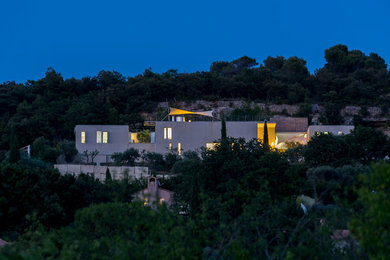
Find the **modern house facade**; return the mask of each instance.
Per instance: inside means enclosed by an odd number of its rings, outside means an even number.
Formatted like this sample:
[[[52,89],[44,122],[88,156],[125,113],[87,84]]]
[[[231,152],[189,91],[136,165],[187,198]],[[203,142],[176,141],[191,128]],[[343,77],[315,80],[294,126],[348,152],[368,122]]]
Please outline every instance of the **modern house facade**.
[[[177,109],[171,109],[166,121],[161,121],[149,122],[154,128],[149,142],[140,143],[137,138],[136,133],[130,132],[128,125],[78,125],[75,127],[76,147],[80,154],[86,151],[97,151],[99,152],[94,161],[98,163],[107,162],[111,162],[111,155],[116,152],[122,152],[129,148],[133,148],[142,151],[156,152],[163,154],[171,152],[177,152],[180,156],[185,150],[200,151],[201,147],[204,147],[212,149],[221,136],[221,121],[215,119],[212,115],[212,111],[194,112]],[[328,132],[334,134],[348,134],[353,128],[353,126],[308,126],[308,118],[273,117],[267,122],[268,138],[268,142],[271,147],[282,150],[286,149],[287,144],[292,142],[297,143],[306,144],[315,133],[322,132]],[[227,136],[235,138],[243,138],[248,141],[252,139],[263,140],[265,121],[226,121]]]

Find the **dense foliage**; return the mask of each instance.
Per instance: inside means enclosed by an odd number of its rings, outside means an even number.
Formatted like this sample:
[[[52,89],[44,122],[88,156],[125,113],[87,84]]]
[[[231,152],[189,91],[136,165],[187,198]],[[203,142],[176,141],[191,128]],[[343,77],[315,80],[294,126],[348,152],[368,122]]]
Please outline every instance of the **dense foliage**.
[[[204,149],[200,155],[194,152],[185,152],[182,158],[174,157],[170,165],[175,176],[168,179],[161,179],[162,186],[175,191],[175,203],[170,211],[165,206],[152,209],[132,201],[132,194],[143,186],[139,181],[126,179],[120,182],[108,179],[104,184],[85,174],[77,178],[69,175],[61,176],[55,170],[42,166],[36,166],[26,158],[14,164],[3,160],[1,166],[1,221],[1,236],[12,241],[17,238],[16,242],[0,251],[2,258],[41,259],[124,259],[129,257],[139,259],[151,258],[178,259],[206,258],[247,259],[259,258],[279,259],[361,259],[369,256],[380,257],[387,254],[386,237],[389,233],[387,225],[389,187],[388,181],[390,166],[384,163],[371,167],[367,165],[370,161],[381,161],[388,155],[388,138],[368,128],[358,128],[350,135],[343,136],[321,135],[313,137],[307,146],[291,148],[295,155],[273,151],[254,140],[249,142],[225,137],[215,149]],[[368,156],[343,150],[344,156],[330,156],[328,160],[320,156],[331,150],[346,146],[360,145]],[[166,168],[169,155],[161,158],[154,154],[149,155]],[[378,226],[382,238],[375,239]],[[344,238],[336,234],[349,230]],[[371,145],[380,143],[382,147]],[[302,158],[295,161],[289,158]]]

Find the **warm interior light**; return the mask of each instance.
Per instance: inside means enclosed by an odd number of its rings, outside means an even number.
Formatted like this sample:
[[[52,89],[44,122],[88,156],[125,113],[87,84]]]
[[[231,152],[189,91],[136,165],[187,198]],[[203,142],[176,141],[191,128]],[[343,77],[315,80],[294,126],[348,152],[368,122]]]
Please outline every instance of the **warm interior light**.
[[[97,143],[101,143],[102,141],[102,132],[101,131],[97,131],[96,134],[96,141]]]
[[[86,141],[86,136],[85,131],[82,131],[81,134],[81,143],[85,143]]]
[[[103,132],[103,143],[108,143],[108,132]]]

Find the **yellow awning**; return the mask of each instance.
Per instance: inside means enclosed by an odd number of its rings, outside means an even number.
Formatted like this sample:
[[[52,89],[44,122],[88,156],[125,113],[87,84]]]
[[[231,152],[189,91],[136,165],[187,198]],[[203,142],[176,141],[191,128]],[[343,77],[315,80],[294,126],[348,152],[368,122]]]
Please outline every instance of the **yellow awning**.
[[[207,111],[195,112],[179,109],[170,107],[170,111],[169,115],[182,115],[193,114],[205,116],[212,117],[212,112],[214,111]]]

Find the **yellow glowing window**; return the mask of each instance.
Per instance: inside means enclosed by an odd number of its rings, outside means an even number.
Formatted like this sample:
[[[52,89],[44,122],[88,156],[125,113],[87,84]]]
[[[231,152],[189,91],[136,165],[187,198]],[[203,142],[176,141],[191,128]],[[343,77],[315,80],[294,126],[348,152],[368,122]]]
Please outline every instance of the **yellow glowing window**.
[[[178,155],[181,155],[181,143],[178,143]]]
[[[108,143],[108,132],[103,132],[103,143]]]
[[[329,134],[326,130],[324,133],[325,135]]]
[[[167,139],[171,140],[172,138],[172,128],[164,128],[164,139]]]
[[[172,150],[172,143],[169,143],[169,150]]]
[[[165,199],[164,198],[160,198],[159,200],[159,204],[163,204],[165,201]]]
[[[86,135],[85,131],[82,131],[81,134],[81,143],[85,143],[86,141]]]
[[[96,141],[97,143],[101,143],[102,141],[102,132],[101,131],[97,131],[96,134]]]
[[[148,198],[145,198],[144,201],[144,206],[147,206],[148,204]]]
[[[215,150],[216,149],[216,145],[219,143],[206,143],[206,149],[211,150]]]

